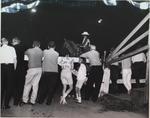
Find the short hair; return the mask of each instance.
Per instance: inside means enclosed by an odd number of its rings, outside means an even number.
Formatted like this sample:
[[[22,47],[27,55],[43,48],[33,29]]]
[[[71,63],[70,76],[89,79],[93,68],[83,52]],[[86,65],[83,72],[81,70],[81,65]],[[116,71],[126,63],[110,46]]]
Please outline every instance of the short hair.
[[[51,48],[55,48],[55,42],[54,41],[51,41],[48,43],[48,47]]]
[[[90,48],[92,50],[96,50],[96,46],[95,45],[91,45]]]
[[[86,63],[86,58],[84,57],[80,57],[81,60],[82,58],[82,62],[85,63]]]
[[[17,37],[14,37],[13,40],[19,43],[22,41]]]
[[[7,40],[4,36],[1,40],[3,44],[3,42],[8,42],[8,38]]]
[[[40,47],[40,42],[38,41],[33,41],[33,47]]]

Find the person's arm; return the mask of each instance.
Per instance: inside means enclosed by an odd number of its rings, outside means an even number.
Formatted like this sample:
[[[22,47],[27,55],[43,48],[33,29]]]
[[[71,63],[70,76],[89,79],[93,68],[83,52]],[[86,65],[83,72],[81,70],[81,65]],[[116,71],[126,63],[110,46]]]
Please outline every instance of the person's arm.
[[[42,51],[42,62],[43,62],[45,57],[44,56],[44,51]]]
[[[74,60],[72,58],[71,63],[71,68],[73,71],[74,67]]]
[[[16,69],[17,65],[17,57],[16,52],[14,48],[12,48],[13,57],[14,65],[14,69]]]
[[[58,57],[58,65],[62,66],[64,62],[63,58]]]
[[[74,74],[76,77],[78,73],[78,71],[77,71],[74,69],[71,71],[73,75]]]
[[[146,61],[146,57],[144,53],[143,54],[143,59],[145,63]]]
[[[81,53],[80,57],[88,58],[87,52],[82,54]]]

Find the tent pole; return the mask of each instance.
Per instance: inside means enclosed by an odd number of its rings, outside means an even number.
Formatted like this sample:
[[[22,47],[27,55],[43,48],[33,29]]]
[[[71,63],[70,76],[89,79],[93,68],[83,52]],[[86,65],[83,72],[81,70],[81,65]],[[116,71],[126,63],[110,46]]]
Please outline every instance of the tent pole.
[[[146,50],[150,47],[147,45],[145,46],[144,46],[129,53],[120,57],[110,61],[107,63],[111,64],[115,62],[120,61],[124,59],[132,56],[144,51],[145,50]]]
[[[126,38],[122,41],[112,53],[110,56],[109,58],[108,56],[108,60],[110,60],[113,55],[120,50],[121,47],[134,35],[141,27],[141,25],[142,27],[145,22],[146,24],[146,22],[150,17],[150,13],[148,13],[142,21],[134,28]]]
[[[133,41],[130,43],[125,47],[118,52],[112,56],[112,58],[121,54],[133,46],[141,40],[145,38],[143,37],[146,37],[149,33],[149,31],[147,31],[141,35]]]

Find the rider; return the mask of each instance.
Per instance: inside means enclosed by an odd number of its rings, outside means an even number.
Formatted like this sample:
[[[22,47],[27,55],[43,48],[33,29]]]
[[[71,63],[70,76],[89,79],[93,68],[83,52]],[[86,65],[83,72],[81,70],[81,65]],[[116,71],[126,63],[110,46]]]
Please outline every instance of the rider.
[[[81,46],[84,50],[85,51],[89,51],[87,50],[91,48],[90,47],[91,43],[90,45],[89,33],[85,31],[85,33],[84,31],[81,35],[83,36],[82,45]]]

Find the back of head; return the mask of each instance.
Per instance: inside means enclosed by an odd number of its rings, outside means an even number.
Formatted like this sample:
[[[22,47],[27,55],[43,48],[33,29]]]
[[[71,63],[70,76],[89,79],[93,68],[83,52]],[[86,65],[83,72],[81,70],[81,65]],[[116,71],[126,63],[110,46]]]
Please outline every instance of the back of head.
[[[85,64],[86,62],[86,58],[82,57],[80,57],[81,62]]]
[[[12,44],[15,45],[16,44],[20,44],[21,41],[20,40],[18,37],[14,37],[12,40]]]
[[[95,45],[91,45],[90,48],[92,50],[96,50],[96,46]]]
[[[1,39],[2,43],[3,44],[8,44],[8,39],[4,38]]]
[[[33,47],[40,47],[40,42],[38,41],[33,41]]]
[[[55,42],[54,41],[50,41],[48,44],[48,48],[55,48]]]

